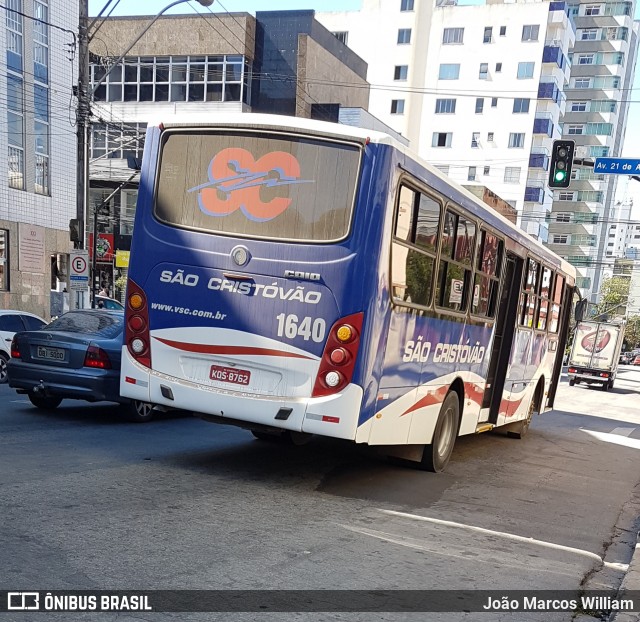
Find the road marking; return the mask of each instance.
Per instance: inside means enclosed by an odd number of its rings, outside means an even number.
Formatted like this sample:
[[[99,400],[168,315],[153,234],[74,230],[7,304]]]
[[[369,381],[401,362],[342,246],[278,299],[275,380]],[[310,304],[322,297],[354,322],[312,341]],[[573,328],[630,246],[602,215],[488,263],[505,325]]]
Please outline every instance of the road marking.
[[[618,427],[613,429],[610,433],[622,436],[628,437],[634,432],[636,428],[632,428]]]
[[[628,564],[624,564],[612,562],[605,562],[598,554],[588,551],[576,548],[509,533],[497,531],[466,524],[401,512],[391,510],[379,509],[384,514],[406,518],[417,521],[421,521],[451,527],[464,529],[493,536],[498,536],[518,542],[536,545],[543,547],[572,553],[586,557],[598,562],[605,567],[623,571],[628,570]]]
[[[606,433],[580,428],[580,430],[590,435],[599,440],[636,449],[640,449],[640,439],[629,438],[612,433]]]

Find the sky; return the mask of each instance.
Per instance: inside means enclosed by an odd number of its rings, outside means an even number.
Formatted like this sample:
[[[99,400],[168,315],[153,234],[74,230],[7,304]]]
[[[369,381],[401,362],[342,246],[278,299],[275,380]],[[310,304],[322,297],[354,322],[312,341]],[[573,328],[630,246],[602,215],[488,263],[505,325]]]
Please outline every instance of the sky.
[[[313,9],[317,11],[337,11],[360,10],[361,0],[215,0],[210,9],[203,7],[195,0],[183,2],[165,14],[179,14],[199,12],[248,12],[253,14],[257,11],[307,9]],[[636,66],[634,85],[628,96],[631,102],[625,139],[621,157],[640,159],[640,96],[640,59]],[[171,3],[171,0],[120,0],[112,15],[154,15]],[[620,177],[618,185],[617,200],[632,198],[634,205],[634,218],[640,219],[640,181],[630,180],[626,177]],[[108,0],[89,0],[89,15],[97,15]],[[483,0],[460,0],[458,4],[484,4]],[[640,1],[636,6],[635,20],[640,19]],[[117,0],[112,0],[112,4]]]

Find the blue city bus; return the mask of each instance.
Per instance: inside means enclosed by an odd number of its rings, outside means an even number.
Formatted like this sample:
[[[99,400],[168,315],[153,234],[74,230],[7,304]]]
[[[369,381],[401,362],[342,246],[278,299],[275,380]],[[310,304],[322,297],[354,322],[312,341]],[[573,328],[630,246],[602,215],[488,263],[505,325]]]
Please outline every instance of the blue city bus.
[[[525,435],[533,414],[551,409],[559,379],[575,282],[575,269],[508,220],[387,135],[344,125],[282,116],[222,115],[169,117],[147,129],[128,276],[121,395],[162,407],[189,410],[206,420],[243,426],[260,438],[276,433],[298,443],[315,434],[379,446],[384,453],[411,460],[427,470],[444,470],[458,436],[501,428],[517,438]]]

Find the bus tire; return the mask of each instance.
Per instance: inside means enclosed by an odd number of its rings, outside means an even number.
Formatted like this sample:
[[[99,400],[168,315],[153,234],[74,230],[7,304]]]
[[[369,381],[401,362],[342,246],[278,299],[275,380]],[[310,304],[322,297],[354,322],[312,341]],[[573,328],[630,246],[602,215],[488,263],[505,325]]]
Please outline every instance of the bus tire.
[[[126,414],[129,421],[136,423],[145,423],[151,421],[154,417],[153,404],[137,400],[132,400],[126,407]]]
[[[452,454],[456,438],[458,433],[460,414],[460,407],[458,395],[455,391],[449,391],[441,407],[434,431],[432,443],[425,446],[421,463],[422,469],[434,472],[442,472],[446,467]]]
[[[536,411],[537,405],[538,392],[537,390],[532,398],[530,403],[526,418],[513,424],[513,429],[507,431],[507,436],[514,438],[521,439],[526,435],[529,430],[533,415]]]

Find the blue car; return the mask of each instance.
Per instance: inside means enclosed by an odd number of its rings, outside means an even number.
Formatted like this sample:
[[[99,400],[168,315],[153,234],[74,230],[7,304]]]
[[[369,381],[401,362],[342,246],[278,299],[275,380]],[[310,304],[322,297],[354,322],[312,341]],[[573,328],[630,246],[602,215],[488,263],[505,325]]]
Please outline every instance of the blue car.
[[[145,422],[153,418],[153,405],[124,398],[119,395],[121,354],[124,326],[124,315],[122,311],[99,309],[91,310],[87,309],[68,312],[40,329],[16,333],[11,344],[11,358],[7,364],[9,386],[26,395],[35,407],[47,410],[56,409],[63,399],[79,399],[91,402],[108,401],[120,403],[132,421]]]

